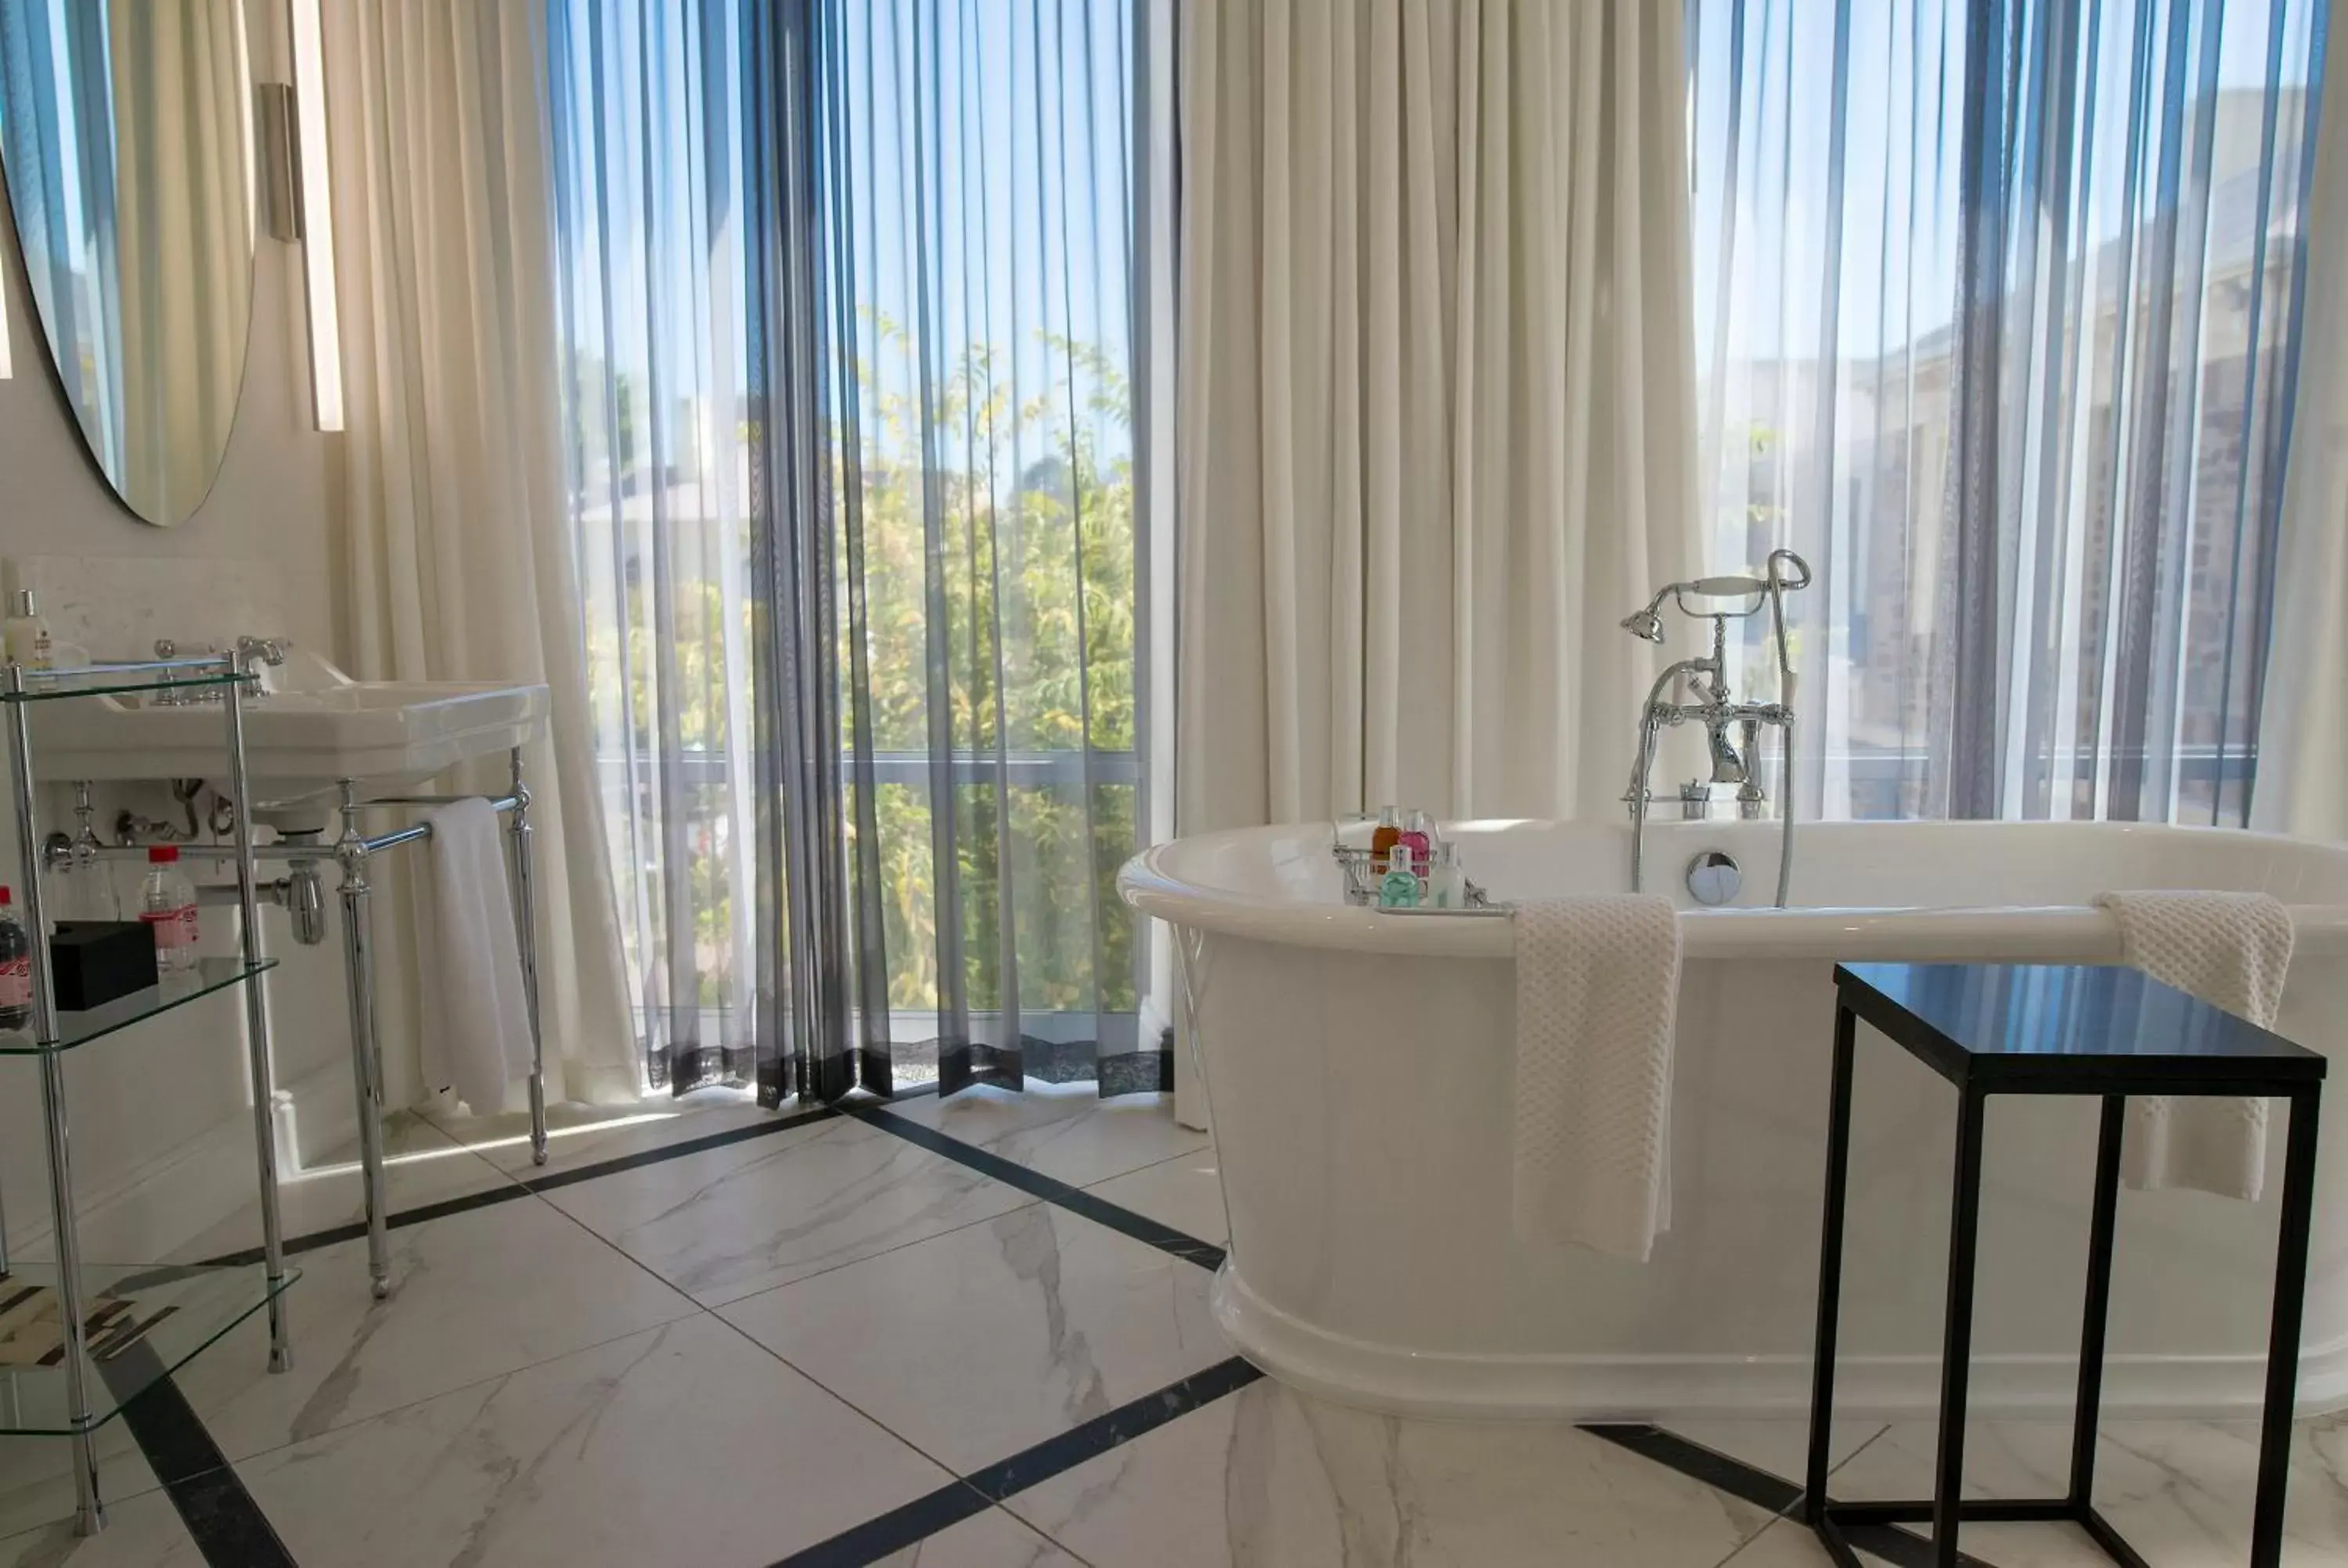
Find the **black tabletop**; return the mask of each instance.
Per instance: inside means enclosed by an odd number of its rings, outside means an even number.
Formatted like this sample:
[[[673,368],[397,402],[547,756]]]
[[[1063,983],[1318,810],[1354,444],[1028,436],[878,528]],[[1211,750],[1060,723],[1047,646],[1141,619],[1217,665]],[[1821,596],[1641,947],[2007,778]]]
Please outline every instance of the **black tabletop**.
[[[2085,1092],[2140,1092],[2137,1081],[2160,1080],[2159,1087],[2221,1092],[2268,1092],[2250,1081],[2284,1084],[2322,1080],[2325,1058],[2129,968],[2111,966],[1868,963],[1836,967],[1841,998],[1851,1009],[1952,1080],[1998,1087]]]

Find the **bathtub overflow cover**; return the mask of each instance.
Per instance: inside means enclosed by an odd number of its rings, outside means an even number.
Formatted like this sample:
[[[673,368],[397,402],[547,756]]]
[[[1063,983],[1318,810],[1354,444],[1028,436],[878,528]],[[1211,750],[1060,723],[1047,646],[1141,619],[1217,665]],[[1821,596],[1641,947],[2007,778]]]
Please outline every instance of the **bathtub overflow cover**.
[[[1685,875],[1686,885],[1691,895],[1699,904],[1713,907],[1727,904],[1736,897],[1741,887],[1742,875],[1738,862],[1725,851],[1714,849],[1698,852],[1689,862]]]

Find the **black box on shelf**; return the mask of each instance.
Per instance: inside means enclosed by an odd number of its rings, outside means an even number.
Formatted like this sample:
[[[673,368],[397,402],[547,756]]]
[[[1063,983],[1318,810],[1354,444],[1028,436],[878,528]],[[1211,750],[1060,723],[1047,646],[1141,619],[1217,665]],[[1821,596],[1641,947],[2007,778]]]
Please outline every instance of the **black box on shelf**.
[[[67,1013],[84,1011],[159,983],[159,971],[153,933],[142,921],[58,921],[50,946],[54,993],[57,1009]]]

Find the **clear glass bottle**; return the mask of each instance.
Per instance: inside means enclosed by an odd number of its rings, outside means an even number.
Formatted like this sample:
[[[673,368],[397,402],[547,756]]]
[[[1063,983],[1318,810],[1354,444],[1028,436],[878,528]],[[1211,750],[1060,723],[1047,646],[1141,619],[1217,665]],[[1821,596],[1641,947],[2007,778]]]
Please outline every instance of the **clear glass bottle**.
[[[26,1030],[32,1020],[32,984],[29,933],[12,906],[12,889],[0,885],[0,1031]]]
[[[1444,908],[1464,907],[1465,876],[1457,859],[1456,841],[1442,839],[1437,845],[1434,865],[1427,876],[1428,901],[1435,907]]]
[[[149,868],[141,891],[141,919],[154,935],[159,977],[192,970],[198,957],[199,922],[195,889],[179,867],[180,850],[176,845],[155,845],[149,849]]]

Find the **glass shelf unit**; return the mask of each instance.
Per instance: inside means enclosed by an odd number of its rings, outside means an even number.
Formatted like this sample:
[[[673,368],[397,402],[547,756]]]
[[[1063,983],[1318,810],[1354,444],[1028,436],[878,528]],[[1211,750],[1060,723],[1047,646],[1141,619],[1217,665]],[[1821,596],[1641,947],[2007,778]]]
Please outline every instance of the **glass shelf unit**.
[[[272,1284],[262,1263],[232,1266],[130,1266],[84,1264],[79,1272],[87,1320],[118,1298],[124,1304],[97,1334],[84,1359],[93,1427],[115,1417],[124,1405],[211,1345],[290,1286],[300,1273],[290,1267]],[[62,1357],[57,1365],[0,1365],[0,1436],[71,1436],[74,1430]],[[0,1332],[4,1332],[12,1303],[21,1311],[39,1303],[26,1293],[48,1292],[46,1307],[54,1322],[58,1276],[54,1264],[19,1264],[0,1279]],[[107,1328],[144,1328],[118,1344],[107,1337]]]
[[[251,964],[240,958],[201,958],[194,970],[166,976],[156,984],[122,996],[92,1009],[57,1012],[57,1038],[44,1042],[25,1030],[0,1031],[0,1056],[33,1056],[67,1050],[238,984],[276,967],[277,960],[265,958]]]
[[[0,688],[0,703],[29,703],[108,695],[119,695],[223,688],[245,678],[230,674],[187,674],[144,677],[134,671],[116,672],[96,668],[82,671],[47,671],[46,679],[20,692]]]

